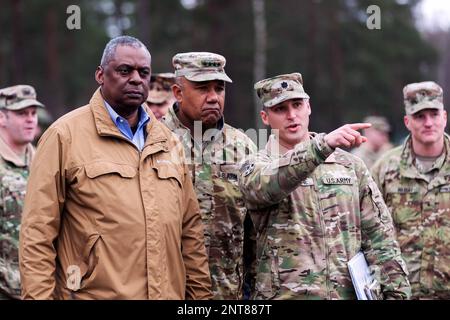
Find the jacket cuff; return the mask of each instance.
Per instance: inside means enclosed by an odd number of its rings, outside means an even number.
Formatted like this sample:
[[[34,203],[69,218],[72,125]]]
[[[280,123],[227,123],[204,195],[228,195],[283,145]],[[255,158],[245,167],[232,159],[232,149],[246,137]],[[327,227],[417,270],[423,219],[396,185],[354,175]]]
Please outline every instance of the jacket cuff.
[[[312,139],[312,143],[314,147],[322,158],[322,160],[324,160],[330,156],[335,150],[335,149],[331,147],[325,142],[324,138],[326,135],[326,133],[321,133],[317,135]]]

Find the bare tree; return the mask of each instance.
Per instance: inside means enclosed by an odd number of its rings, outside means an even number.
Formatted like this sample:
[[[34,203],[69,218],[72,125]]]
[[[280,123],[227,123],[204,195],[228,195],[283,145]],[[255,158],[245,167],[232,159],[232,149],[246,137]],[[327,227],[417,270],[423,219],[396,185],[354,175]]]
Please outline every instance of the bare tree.
[[[47,92],[48,102],[48,107],[53,114],[57,114],[55,108],[64,105],[63,94],[64,87],[62,79],[61,59],[59,41],[58,22],[58,13],[56,8],[50,5],[45,17],[45,34],[46,56],[46,71],[47,73],[49,86]]]
[[[150,21],[151,17],[150,16],[150,2],[152,1],[146,0],[138,0],[137,5],[137,23],[138,27],[139,39],[143,42],[148,46],[150,45],[150,36],[151,32],[150,27],[151,29]]]
[[[254,20],[255,40],[254,63],[253,73],[254,77],[254,83],[266,77],[267,34],[266,28],[265,9],[265,0],[252,0],[253,8]],[[254,95],[254,105],[255,111],[254,115],[255,127],[256,128],[260,127],[260,118],[259,114],[260,106],[260,102],[255,93]]]
[[[22,21],[23,13],[23,4],[21,0],[11,0],[12,12],[13,19],[12,20],[12,35],[13,53],[11,56],[12,64],[12,68],[11,79],[12,83],[20,83],[24,78],[24,45],[23,36],[24,38]]]

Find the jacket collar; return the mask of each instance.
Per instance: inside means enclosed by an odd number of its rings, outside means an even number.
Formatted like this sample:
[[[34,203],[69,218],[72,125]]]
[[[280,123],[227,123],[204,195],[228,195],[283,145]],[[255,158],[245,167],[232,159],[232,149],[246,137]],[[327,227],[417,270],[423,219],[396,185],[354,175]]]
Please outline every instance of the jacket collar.
[[[419,178],[429,181],[427,177],[419,172],[414,163],[414,157],[412,149],[412,140],[410,134],[406,139],[403,147],[401,155],[400,168],[400,175],[405,177],[414,179]],[[446,181],[450,179],[450,175],[446,176],[450,171],[450,137],[444,133],[444,150],[445,156],[443,157],[444,161],[439,161],[435,165],[436,168],[439,169],[439,173],[432,181],[430,188],[439,185],[447,183]]]
[[[20,167],[29,167],[35,152],[34,147],[30,144],[32,143],[28,143],[26,147],[25,160],[18,156],[10,147],[4,140],[0,135],[0,156],[6,161],[13,163],[15,166]]]
[[[168,112],[164,118],[164,123],[168,126],[171,131],[179,130],[181,128],[183,131],[182,137],[183,141],[190,140],[195,141],[195,144],[199,142],[193,138],[192,134],[188,128],[182,124],[177,115],[179,110],[179,106],[177,102],[176,102],[169,108]],[[216,130],[206,130],[204,134],[202,133],[201,141],[205,143],[213,142],[220,138],[223,132],[224,128],[224,116],[219,121],[217,125]]]
[[[113,136],[127,140],[122,134],[112,120],[104,104],[104,100],[100,90],[100,88],[98,88],[90,100],[89,104],[94,117],[94,120],[97,131],[100,136]],[[157,152],[161,150],[168,151],[168,145],[167,147],[168,137],[164,130],[160,130],[162,125],[156,118],[148,106],[144,103],[144,111],[148,114],[151,119],[146,126],[147,137],[145,142],[144,149],[149,146],[159,145],[159,147],[153,147],[145,153],[149,154]]]

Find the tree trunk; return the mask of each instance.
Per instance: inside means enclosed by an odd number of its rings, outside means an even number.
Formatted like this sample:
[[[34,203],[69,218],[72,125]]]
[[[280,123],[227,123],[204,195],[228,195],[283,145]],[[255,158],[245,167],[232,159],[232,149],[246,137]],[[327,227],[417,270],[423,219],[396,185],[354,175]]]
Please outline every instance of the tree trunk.
[[[150,23],[151,19],[150,8],[150,0],[138,0],[137,5],[137,17],[138,35],[140,40],[149,48],[151,44],[150,39],[151,41],[151,28]]]
[[[330,47],[330,52],[331,56],[330,58],[331,68],[332,88],[333,106],[328,106],[331,108],[330,111],[335,110],[339,110],[342,102],[343,92],[343,55],[341,43],[341,32],[340,28],[339,16],[341,12],[340,3],[338,0],[332,7],[331,5],[328,12],[329,14],[329,19],[330,27],[329,31]],[[342,120],[339,114],[337,115],[339,118],[335,120],[339,122]]]
[[[317,49],[318,46],[317,41],[318,30],[317,9],[317,1],[313,0],[307,0],[307,10],[309,19],[307,37],[308,44],[307,48],[308,52],[307,56],[308,61],[307,66],[309,76],[308,83],[308,90],[311,97],[315,97],[316,91],[316,78],[319,74],[318,54]]]
[[[265,0],[252,0],[253,6],[254,21],[255,39],[254,64],[253,73],[255,83],[260,80],[266,77],[267,32],[266,28],[265,9]],[[254,118],[255,124],[254,128],[260,128],[260,117],[261,103],[255,92],[254,92]]]
[[[61,73],[61,69],[60,56],[58,42],[58,13],[55,9],[55,7],[49,7],[45,19],[45,25],[46,35],[45,40],[47,51],[46,60],[48,81],[50,85],[47,87],[51,90],[47,94],[49,104],[48,107],[51,113],[57,115],[58,111],[64,113],[69,110],[65,109],[63,97],[63,83]]]
[[[450,106],[450,30],[449,30],[444,34],[445,48],[442,53],[442,61],[443,59],[442,68],[442,79],[440,79],[442,86],[444,90],[444,105],[448,107]]]
[[[13,48],[11,57],[12,63],[11,62],[12,67],[11,80],[12,83],[17,84],[23,82],[24,78],[24,53],[22,20],[23,10],[23,5],[21,0],[11,0],[12,12],[12,48]]]
[[[114,0],[115,9],[114,16],[115,23],[118,30],[118,36],[119,36],[123,35],[124,27],[122,21],[123,16],[122,14],[122,10],[123,0]]]

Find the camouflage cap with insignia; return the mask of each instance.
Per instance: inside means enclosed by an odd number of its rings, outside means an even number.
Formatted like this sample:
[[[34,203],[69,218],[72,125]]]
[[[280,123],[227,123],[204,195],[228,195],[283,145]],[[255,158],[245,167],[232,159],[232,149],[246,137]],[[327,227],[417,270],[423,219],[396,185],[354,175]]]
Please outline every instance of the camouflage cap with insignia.
[[[221,55],[208,52],[189,52],[187,53],[178,53],[173,57],[172,62],[175,69],[175,74],[178,78],[182,76],[191,81],[198,82],[204,81],[221,80],[232,83],[232,81],[226,74],[224,70],[226,59]]]
[[[272,107],[287,100],[299,98],[305,99],[309,99],[309,95],[304,90],[302,77],[300,73],[293,73],[289,74],[285,74],[262,80],[258,82],[253,86],[264,107]]]
[[[168,73],[162,73],[152,74],[150,82],[150,88],[149,93],[147,98],[147,102],[154,104],[161,104],[167,101],[173,95],[171,87],[175,82],[175,74],[167,72]]]
[[[405,86],[403,90],[405,109],[407,115],[411,115],[419,111],[426,109],[437,109],[444,110],[443,99],[443,91],[441,87],[436,83],[432,81],[425,81],[427,82],[413,83],[409,84]]]
[[[36,94],[35,90],[32,86],[26,85],[17,85],[9,87],[0,89],[0,109],[15,110],[20,110],[32,106],[40,107],[42,108],[45,106],[43,104],[36,100]]]
[[[388,121],[385,117],[381,116],[368,116],[363,119],[364,124],[365,123],[370,123],[372,124],[371,128],[372,128],[388,133],[391,131],[391,127]]]

